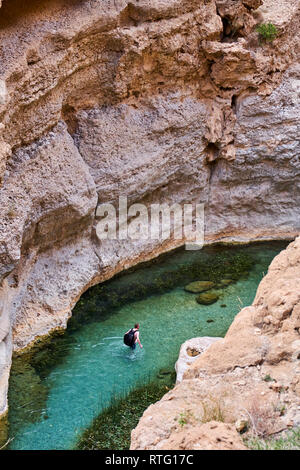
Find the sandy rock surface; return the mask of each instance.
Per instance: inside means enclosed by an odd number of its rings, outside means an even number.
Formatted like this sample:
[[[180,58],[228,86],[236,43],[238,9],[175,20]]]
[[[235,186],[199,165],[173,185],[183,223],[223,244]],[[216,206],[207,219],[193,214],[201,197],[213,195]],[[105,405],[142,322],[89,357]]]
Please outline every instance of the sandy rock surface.
[[[166,440],[160,448],[162,450],[247,450],[240,436],[236,431],[233,425],[213,421],[208,422],[199,426],[189,427],[188,428],[173,434],[170,438]]]

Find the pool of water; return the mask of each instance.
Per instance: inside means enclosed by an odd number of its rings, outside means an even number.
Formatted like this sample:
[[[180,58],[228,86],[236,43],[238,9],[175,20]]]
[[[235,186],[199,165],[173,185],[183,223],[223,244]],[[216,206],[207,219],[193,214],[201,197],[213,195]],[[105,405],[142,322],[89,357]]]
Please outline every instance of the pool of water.
[[[223,336],[241,308],[252,303],[259,283],[274,256],[286,246],[282,242],[235,248],[213,247],[196,252],[180,251],[93,288],[84,294],[74,310],[74,316],[64,334],[51,340],[45,347],[13,362],[9,393],[9,429],[11,449],[73,449],[81,433],[110,401],[112,396],[128,393],[135,386],[157,376],[161,369],[173,369],[181,344],[189,338],[199,336]],[[197,304],[196,295],[184,291],[184,284],[196,279],[220,281],[221,277],[233,279],[234,283],[225,288],[216,290],[221,298],[215,303],[209,306]],[[123,335],[136,322],[140,322],[140,338],[144,348],[133,351],[123,344]]]

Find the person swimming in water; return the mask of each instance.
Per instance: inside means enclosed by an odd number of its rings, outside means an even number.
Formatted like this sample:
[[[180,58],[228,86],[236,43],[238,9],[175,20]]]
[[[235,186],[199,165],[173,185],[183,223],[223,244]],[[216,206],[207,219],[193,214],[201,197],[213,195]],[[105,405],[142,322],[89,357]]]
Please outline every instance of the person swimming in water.
[[[131,332],[132,334],[133,332],[133,338],[130,346],[133,351],[136,347],[136,343],[138,343],[140,346],[140,348],[144,348],[143,347],[139,338],[139,329],[140,327],[138,323],[136,323],[132,329],[128,330],[125,334],[125,336]]]

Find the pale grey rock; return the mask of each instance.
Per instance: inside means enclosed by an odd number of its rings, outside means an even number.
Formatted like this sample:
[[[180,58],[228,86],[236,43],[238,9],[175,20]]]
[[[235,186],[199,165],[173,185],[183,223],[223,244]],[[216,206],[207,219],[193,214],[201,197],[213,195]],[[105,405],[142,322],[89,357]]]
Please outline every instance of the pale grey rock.
[[[183,381],[183,376],[185,372],[189,367],[199,356],[201,354],[212,345],[215,341],[222,340],[222,338],[214,337],[200,337],[196,338],[193,338],[186,341],[182,344],[180,350],[178,359],[175,365],[176,374],[176,383]],[[196,355],[192,356],[191,352]]]
[[[78,113],[78,132],[75,137],[80,153],[88,166],[94,179],[101,202],[117,202],[120,195],[126,195],[131,203],[136,202],[151,203],[164,201],[169,202],[189,202],[194,199],[207,201],[207,189],[210,171],[205,161],[205,140],[206,122],[209,110],[204,102],[178,92],[165,97],[157,96],[138,108],[124,104],[94,109]]]
[[[99,268],[99,261],[91,245],[91,226],[97,201],[97,197],[94,183],[89,173],[64,125],[60,124],[52,134],[33,144],[15,152],[9,164],[10,170],[0,190],[1,206],[0,247],[0,272],[2,277],[6,276],[14,301],[10,310],[10,319],[15,328],[15,338],[19,327],[22,328],[23,346],[40,334],[45,334],[54,327],[65,325],[70,312],[70,306],[93,277]],[[15,345],[19,344],[17,339]]]
[[[11,310],[10,306],[11,298],[11,294],[6,282],[4,281],[0,289],[0,416],[7,411],[7,400],[8,384],[11,362],[12,350],[13,346],[12,341],[12,324],[10,316]]]
[[[299,4],[297,0],[264,0],[262,5],[257,11],[261,17],[261,22],[266,23],[270,22],[276,25],[276,27],[286,27],[296,13],[298,8],[299,8]]]
[[[2,105],[6,104],[7,99],[8,95],[6,84],[4,80],[0,80],[0,105]],[[0,6],[1,8],[1,4]]]
[[[299,231],[300,211],[300,142],[299,138],[300,132],[299,116],[300,112],[300,67],[294,67],[286,73],[281,85],[275,89],[269,97],[264,97],[253,94],[240,98],[237,103],[236,114],[236,124],[234,130],[236,154],[236,159],[232,162],[218,160],[213,168],[210,183],[210,197],[207,209],[207,236],[221,230],[225,234],[231,235],[236,231],[246,239],[252,233],[259,233],[262,238],[271,236],[275,229],[278,238],[282,234],[292,233],[296,236]]]
[[[24,262],[23,267],[26,273],[15,290],[14,303],[11,314],[14,319],[14,350],[22,349],[32,342],[38,336],[46,335],[54,329],[66,328],[67,322],[71,315],[71,310],[82,293],[99,271],[99,259],[95,253],[87,230],[82,238],[76,237],[61,246],[53,246],[37,256],[36,252]]]

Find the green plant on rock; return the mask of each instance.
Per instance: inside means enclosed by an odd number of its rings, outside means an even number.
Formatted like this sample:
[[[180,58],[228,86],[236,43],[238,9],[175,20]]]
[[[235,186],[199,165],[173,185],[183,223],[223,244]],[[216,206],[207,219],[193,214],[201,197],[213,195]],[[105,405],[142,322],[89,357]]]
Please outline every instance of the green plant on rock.
[[[277,37],[278,33],[278,31],[276,27],[273,23],[269,22],[270,23],[263,23],[259,25],[256,27],[256,31],[258,32],[260,40],[266,42],[271,42]]]
[[[276,411],[278,411],[281,417],[282,416],[286,413],[286,405],[282,404],[279,404],[277,407]]]
[[[194,417],[193,413],[189,410],[183,412],[181,412],[178,419],[178,424],[182,427],[187,424],[188,424],[189,421],[194,418]]]
[[[263,378],[263,380],[266,382],[270,382],[275,380],[268,374],[266,374]]]

